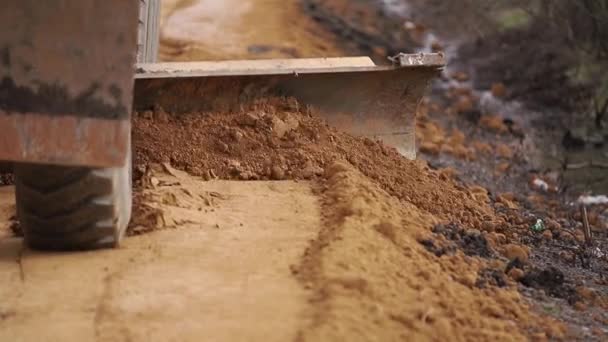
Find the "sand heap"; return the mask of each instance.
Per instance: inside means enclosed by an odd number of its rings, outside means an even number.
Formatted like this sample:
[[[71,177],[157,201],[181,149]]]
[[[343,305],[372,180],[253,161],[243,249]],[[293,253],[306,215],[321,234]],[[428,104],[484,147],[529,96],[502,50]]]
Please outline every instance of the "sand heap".
[[[312,325],[302,327],[300,337],[304,340],[345,339],[414,340],[524,340],[528,337],[549,338],[564,336],[563,326],[531,313],[517,291],[515,282],[505,275],[505,260],[498,255],[509,247],[504,238],[496,239],[495,228],[509,224],[490,207],[488,194],[481,188],[468,188],[457,184],[446,170],[431,170],[425,163],[406,160],[393,149],[380,142],[351,136],[331,128],[309,108],[302,108],[294,100],[268,99],[237,112],[172,115],[162,111],[138,113],[134,119],[134,136],[136,172],[142,174],[151,163],[167,163],[206,179],[272,180],[293,179],[315,180],[321,200],[325,224],[318,238],[312,242],[300,265],[294,265],[293,272],[305,287],[314,290],[310,314],[315,318]]]
[[[390,194],[438,217],[473,228],[482,229],[485,223],[494,222],[493,211],[486,205],[488,198],[486,191],[478,188],[464,188],[451,180],[449,170],[439,171],[432,170],[423,162],[406,161],[396,150],[378,141],[354,137],[330,127],[309,108],[301,108],[294,100],[269,99],[238,112],[226,113],[221,115],[210,113],[196,113],[174,116],[163,111],[138,113],[134,120],[135,165],[167,162],[194,175],[211,178],[251,180],[314,179],[322,178],[325,169],[335,161],[340,160],[348,162]]]

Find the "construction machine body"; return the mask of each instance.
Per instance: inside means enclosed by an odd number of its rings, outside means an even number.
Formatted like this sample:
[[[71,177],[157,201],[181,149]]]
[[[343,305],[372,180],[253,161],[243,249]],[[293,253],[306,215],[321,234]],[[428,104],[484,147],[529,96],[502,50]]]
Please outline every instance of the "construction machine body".
[[[124,164],[127,150],[133,83],[133,74],[136,51],[137,19],[139,7],[136,1],[109,0],[99,1],[92,0],[70,1],[5,0],[0,11],[0,138],[0,160],[69,165],[116,166]]]
[[[222,112],[244,108],[257,99],[267,97],[293,97],[303,106],[310,106],[332,126],[353,134],[382,140],[408,158],[416,158],[414,126],[417,106],[431,80],[443,65],[443,56],[439,54],[418,54],[389,66],[377,66],[368,57],[323,58],[205,62],[140,64],[137,68],[134,106],[136,110],[147,110],[159,106],[171,113],[198,112]]]
[[[377,66],[368,57],[174,63],[155,63],[158,49],[160,0],[127,1],[123,0],[4,0],[0,16],[0,160],[13,163],[18,216],[27,244],[32,247],[47,249],[86,249],[117,246],[125,231],[131,215],[131,111],[161,108],[175,114],[184,113],[215,114],[242,109],[263,97],[293,97],[303,106],[308,106],[335,127],[351,133],[381,139],[409,158],[415,158],[415,118],[417,107],[430,81],[445,63],[441,54],[400,55],[390,66]],[[6,168],[0,163],[0,172]]]

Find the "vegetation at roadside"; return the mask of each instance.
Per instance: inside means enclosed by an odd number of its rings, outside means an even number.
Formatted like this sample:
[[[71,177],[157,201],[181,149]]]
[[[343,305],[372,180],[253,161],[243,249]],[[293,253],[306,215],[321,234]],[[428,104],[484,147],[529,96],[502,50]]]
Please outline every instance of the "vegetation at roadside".
[[[509,34],[508,31],[532,32],[537,39],[529,43],[541,54],[547,50],[551,51],[548,55],[555,59],[561,59],[565,62],[560,64],[568,78],[565,83],[585,92],[570,92],[576,103],[573,109],[584,112],[593,117],[596,125],[600,129],[608,117],[608,0],[545,0],[517,1],[495,0],[491,1],[472,0],[482,2],[492,10],[484,12],[490,14],[489,19],[495,23],[494,27],[503,34]]]

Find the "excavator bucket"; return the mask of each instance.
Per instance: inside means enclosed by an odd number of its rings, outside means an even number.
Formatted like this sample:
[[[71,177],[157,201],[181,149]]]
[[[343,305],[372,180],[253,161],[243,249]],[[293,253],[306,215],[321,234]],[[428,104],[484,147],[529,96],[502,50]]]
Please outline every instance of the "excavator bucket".
[[[445,64],[443,54],[399,54],[391,66],[378,66],[366,57],[329,58],[200,62],[144,63],[137,66],[133,108],[137,111],[149,110],[161,107],[170,113],[206,112],[221,112],[238,110],[263,97],[294,97],[303,105],[311,106],[330,124],[339,129],[353,134],[379,139],[394,147],[404,156],[413,159],[416,154],[414,128],[417,107],[430,82]]]

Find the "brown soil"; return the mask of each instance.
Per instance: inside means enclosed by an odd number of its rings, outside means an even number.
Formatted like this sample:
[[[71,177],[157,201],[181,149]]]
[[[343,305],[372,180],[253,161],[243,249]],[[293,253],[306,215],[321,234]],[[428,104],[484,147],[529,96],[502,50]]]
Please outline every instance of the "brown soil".
[[[464,188],[451,181],[449,175],[429,168],[422,162],[409,162],[395,150],[378,141],[362,138],[356,138],[333,129],[316,116],[311,109],[301,109],[294,100],[271,99],[260,103],[247,110],[222,114],[200,113],[173,116],[162,111],[139,113],[134,120],[133,138],[136,165],[167,162],[194,175],[212,178],[251,180],[286,179],[315,179],[322,175],[325,168],[336,160],[346,160],[392,195],[441,218],[477,229],[493,228],[484,223],[498,224],[486,200],[484,190]]]
[[[162,60],[180,61],[189,60],[217,60],[255,58],[331,57],[340,55],[339,42],[332,33],[322,29],[314,20],[302,13],[298,1],[270,0],[164,0],[163,5],[161,28],[162,32],[160,54]]]
[[[310,293],[291,275],[290,266],[298,264],[310,240],[315,238],[321,226],[319,205],[310,185],[304,182],[240,182],[222,181],[206,182],[179,171],[168,169],[152,172],[151,177],[159,182],[142,192],[147,196],[146,204],[161,213],[158,226],[144,226],[157,231],[127,238],[118,249],[87,252],[58,253],[38,252],[24,248],[21,239],[11,237],[7,227],[14,213],[14,191],[9,187],[0,188],[0,341],[38,341],[42,340],[81,341],[294,341],[300,326],[310,321],[306,314]]]
[[[4,200],[13,193],[0,192],[4,229],[0,229],[0,264],[9,271],[0,273],[0,294],[5,305],[0,305],[0,336],[40,337],[36,324],[62,336],[145,339],[152,334],[158,339],[214,337],[218,340],[258,339],[281,340],[517,340],[570,339],[564,326],[543,315],[554,309],[561,320],[588,330],[600,341],[605,331],[608,302],[600,289],[602,261],[575,247],[582,239],[572,220],[552,220],[563,216],[550,196],[490,193],[483,187],[463,185],[456,177],[465,172],[461,178],[507,192],[528,181],[504,175],[522,169],[522,145],[516,124],[491,113],[482,117],[470,88],[457,86],[421,108],[417,133],[422,149],[435,164],[449,158],[456,169],[436,169],[421,161],[411,162],[380,142],[352,137],[327,126],[311,108],[303,108],[290,99],[268,99],[234,112],[175,115],[162,111],[136,113],[133,122],[136,191],[134,216],[125,245],[120,250],[82,255],[41,255],[27,251],[6,232],[13,222],[14,205]],[[302,1],[307,17],[294,1],[207,1],[177,0],[164,2],[162,59],[175,60],[339,55],[349,51],[365,51],[378,56],[411,47],[399,45],[408,39],[416,40],[426,29],[420,25],[408,32],[401,29],[403,22],[373,10],[368,1]],[[531,203],[540,204],[548,229],[542,234],[532,234],[529,228],[538,217],[525,210]],[[48,325],[48,312],[60,317],[63,325],[80,327],[81,336],[60,325]],[[81,270],[95,286],[81,289]],[[511,89],[491,86],[494,92],[508,97]],[[467,73],[455,73],[453,79],[463,82],[471,79]],[[221,41],[209,27],[225,27]],[[605,236],[598,223],[592,222],[597,237]],[[598,211],[590,211],[590,220],[600,222]],[[26,311],[42,304],[50,311]],[[65,300],[66,293],[79,293],[70,300]],[[576,267],[579,258],[586,268]]]
[[[139,113],[134,120],[135,161],[143,184],[150,181],[145,176],[155,163],[167,163],[207,179],[216,178],[250,180],[312,179],[318,181],[325,221],[319,237],[313,241],[301,264],[293,270],[305,287],[313,289],[315,293],[310,311],[314,322],[301,330],[300,336],[305,340],[383,336],[385,340],[396,340],[411,336],[438,340],[457,337],[461,340],[522,339],[532,334],[555,337],[564,335],[561,327],[530,313],[517,292],[515,284],[505,276],[505,262],[493,259],[509,240],[492,231],[508,223],[489,206],[489,197],[483,188],[465,188],[452,181],[449,170],[432,171],[425,163],[406,160],[394,150],[379,142],[342,133],[326,125],[310,108],[302,109],[292,100],[270,99],[237,112],[223,113],[195,113],[176,116],[163,111]],[[439,255],[428,251],[428,243],[448,247],[450,240],[431,229],[442,222],[458,225],[465,236],[469,230],[485,243],[486,251],[478,255],[457,250]],[[462,238],[459,244],[470,244],[468,238]],[[486,280],[493,275],[501,281]]]
[[[298,273],[301,279],[315,289],[315,319],[310,327],[302,331],[303,340],[349,340],[353,339],[404,340],[468,341],[507,340],[526,340],[527,329],[532,328],[541,336],[560,337],[563,333],[559,324],[553,324],[529,313],[524,302],[513,287],[501,289],[495,286],[480,286],[479,281],[490,264],[479,257],[468,257],[461,253],[438,257],[428,252],[422,244],[417,243],[423,236],[427,236],[432,224],[441,220],[411,204],[392,197],[347,163],[335,163],[327,171],[327,184],[323,192],[325,224],[318,240],[312,244]]]

